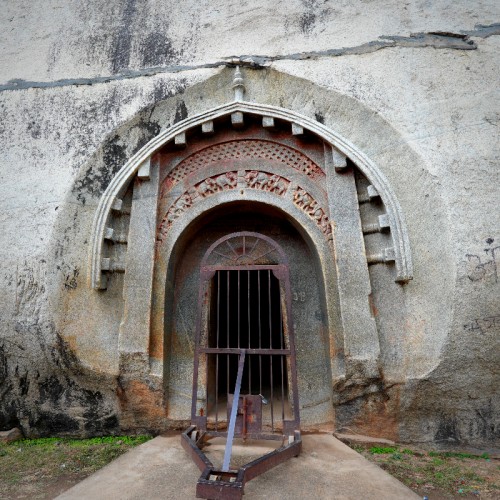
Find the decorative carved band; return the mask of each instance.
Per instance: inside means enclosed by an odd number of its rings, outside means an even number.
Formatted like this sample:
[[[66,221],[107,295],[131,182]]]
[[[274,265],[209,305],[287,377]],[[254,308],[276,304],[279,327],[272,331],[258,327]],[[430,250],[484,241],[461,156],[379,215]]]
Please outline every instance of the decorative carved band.
[[[181,162],[167,175],[162,187],[162,195],[168,191],[174,185],[193,173],[208,168],[212,164],[231,159],[260,159],[279,162],[304,174],[314,179],[323,178],[325,174],[312,160],[297,150],[278,143],[261,140],[249,139],[243,140],[231,141],[214,145],[204,149],[188,157]]]
[[[216,176],[210,177],[195,186],[195,193],[200,196],[205,197],[209,195],[217,192],[236,188],[237,184],[238,177],[237,172],[228,172]]]
[[[284,195],[288,188],[290,181],[278,175],[268,173],[254,170],[247,172],[244,178],[246,183],[247,187],[254,189],[259,189],[275,193],[281,196]]]
[[[324,210],[314,198],[298,185],[293,191],[293,198],[294,204],[308,214],[315,222],[326,236],[331,240],[332,234],[332,228],[329,219]]]
[[[205,179],[189,189],[176,199],[160,222],[157,239],[162,242],[174,221],[191,207],[199,200],[219,192],[236,189],[238,185],[238,172],[232,171],[213,176]],[[281,196],[285,195],[290,185],[290,180],[275,174],[256,170],[248,170],[240,174],[240,187],[266,191]],[[298,186],[293,189],[293,203],[307,214],[318,226],[328,239],[331,239],[332,231],[329,219],[325,211],[315,199],[305,190]]]

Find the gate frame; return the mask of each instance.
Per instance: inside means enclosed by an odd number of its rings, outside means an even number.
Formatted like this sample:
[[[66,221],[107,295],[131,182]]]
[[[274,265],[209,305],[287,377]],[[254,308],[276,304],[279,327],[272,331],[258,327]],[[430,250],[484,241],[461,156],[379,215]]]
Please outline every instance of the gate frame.
[[[283,354],[288,358],[289,368],[292,398],[293,420],[283,420],[283,434],[292,433],[299,430],[300,426],[299,403],[295,343],[293,323],[291,315],[291,292],[289,274],[289,264],[287,256],[279,244],[269,237],[260,233],[248,231],[243,231],[231,233],[220,238],[211,245],[205,253],[200,266],[200,278],[196,327],[191,415],[191,424],[196,426],[203,431],[207,431],[207,423],[208,415],[201,416],[196,414],[197,404],[200,355],[207,354],[239,354],[242,349],[234,348],[213,348],[201,346],[204,313],[210,302],[210,281],[217,271],[246,270],[270,270],[280,283],[280,302],[284,297],[285,313],[283,317],[284,333],[288,338],[288,349],[245,349],[247,354],[253,354],[272,355],[269,351],[276,355]],[[279,257],[279,262],[275,264],[245,264],[233,266],[218,264],[208,265],[207,261],[217,247],[231,239],[247,237],[263,240],[275,250]],[[252,437],[259,439],[270,439],[268,435],[261,433]],[[211,435],[223,436],[227,433],[210,432]],[[207,399],[208,397],[208,376],[206,382]]]

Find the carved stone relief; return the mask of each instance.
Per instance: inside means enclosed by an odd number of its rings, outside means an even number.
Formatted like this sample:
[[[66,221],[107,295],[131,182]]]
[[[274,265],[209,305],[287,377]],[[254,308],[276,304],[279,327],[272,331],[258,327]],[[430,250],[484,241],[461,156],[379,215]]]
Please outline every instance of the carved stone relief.
[[[193,186],[174,201],[160,223],[157,240],[162,241],[169,230],[174,221],[200,199],[205,198],[216,193],[236,189],[238,185],[238,172],[230,171],[207,178]],[[269,192],[281,196],[285,195],[290,185],[290,180],[276,174],[257,170],[240,171],[241,187]],[[324,208],[303,188],[296,186],[293,190],[293,203],[310,217],[327,237],[331,240],[332,234],[331,224]]]
[[[319,204],[309,193],[300,187],[298,185],[293,191],[293,198],[294,204],[300,208],[312,218],[326,236],[330,239],[332,238],[332,230],[329,218],[322,207]]]
[[[250,139],[246,140],[231,141],[211,146],[188,157],[181,162],[168,174],[163,183],[161,195],[167,192],[176,184],[195,172],[208,168],[215,163],[233,159],[259,159],[279,162],[286,166],[306,175],[313,180],[319,181],[325,177],[324,172],[309,158],[295,149],[277,143],[261,140]]]
[[[236,188],[237,184],[237,172],[227,172],[222,174],[208,178],[203,181],[195,186],[195,190],[197,195],[204,197],[217,192]]]
[[[247,172],[244,178],[248,188],[264,190],[275,193],[281,196],[284,195],[290,182],[286,179],[278,175],[254,170]]]

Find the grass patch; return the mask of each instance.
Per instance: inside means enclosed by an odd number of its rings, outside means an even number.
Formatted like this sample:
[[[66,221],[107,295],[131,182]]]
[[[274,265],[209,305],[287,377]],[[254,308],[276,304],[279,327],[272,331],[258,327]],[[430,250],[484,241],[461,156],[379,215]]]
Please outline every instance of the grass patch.
[[[480,455],[475,455],[470,453],[462,452],[457,452],[445,451],[447,452],[430,451],[428,455],[432,457],[451,458],[456,458],[479,459],[484,459],[489,460],[490,458],[488,454],[484,453]]]
[[[151,436],[110,436],[85,439],[57,438],[24,439],[12,443],[0,445],[0,498],[52,498],[74,484],[91,474],[130,449],[149,440]],[[62,489],[58,491],[57,486],[59,482]]]
[[[373,446],[375,447],[371,447],[369,451],[373,454],[390,454],[395,452],[396,450],[397,452],[397,448],[391,447],[381,447]]]
[[[357,444],[352,447],[371,461],[375,463],[412,489],[419,495],[431,498],[459,498],[463,496],[468,498],[477,497],[488,499],[498,498],[498,492],[500,488],[500,467],[497,461],[492,459],[485,453],[479,456],[464,452],[450,451],[434,451],[428,452],[410,447],[403,448],[398,446],[384,447]]]

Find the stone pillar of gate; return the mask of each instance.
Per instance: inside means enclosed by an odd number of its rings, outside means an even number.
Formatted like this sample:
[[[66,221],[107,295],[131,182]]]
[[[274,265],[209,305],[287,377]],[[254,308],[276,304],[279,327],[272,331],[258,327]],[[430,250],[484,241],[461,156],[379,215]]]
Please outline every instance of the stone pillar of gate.
[[[120,373],[128,376],[143,375],[149,372],[149,347],[153,275],[155,247],[157,203],[159,184],[159,164],[155,161],[147,160],[146,164],[141,167],[134,181],[132,206],[128,236],[128,247],[135,250],[127,253],[126,270],[123,290],[124,310],[119,333]]]
[[[357,379],[363,380],[380,378],[378,363],[380,349],[377,328],[371,312],[370,301],[371,287],[363,237],[355,180],[353,168],[347,164],[346,157],[333,147],[327,146],[325,150],[325,163],[329,209],[333,227],[336,266],[342,329],[343,330],[345,365],[345,382],[355,383]],[[336,373],[334,379],[339,377]]]

